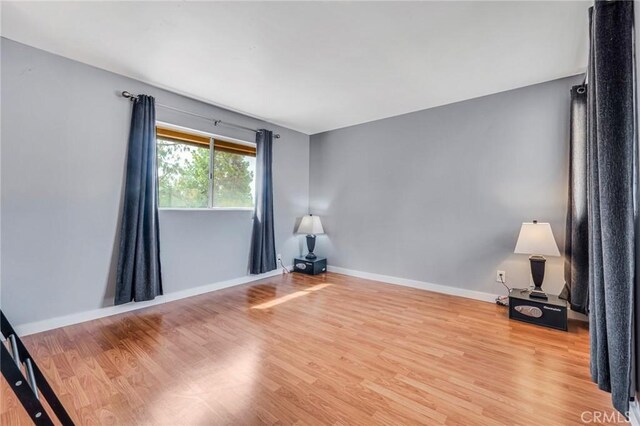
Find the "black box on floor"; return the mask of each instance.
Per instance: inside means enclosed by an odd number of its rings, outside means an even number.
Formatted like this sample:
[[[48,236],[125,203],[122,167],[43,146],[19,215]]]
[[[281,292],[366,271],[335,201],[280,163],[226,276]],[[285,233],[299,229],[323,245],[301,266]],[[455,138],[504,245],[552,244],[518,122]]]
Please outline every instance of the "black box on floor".
[[[520,289],[511,289],[509,296],[509,318],[542,326],[560,330],[567,331],[568,327],[567,310],[567,302],[553,295],[548,295],[548,300],[538,299],[529,297],[529,291]]]
[[[304,257],[294,258],[294,271],[311,275],[315,275],[321,273],[326,272],[327,262],[326,258],[317,257],[316,259],[307,259]]]

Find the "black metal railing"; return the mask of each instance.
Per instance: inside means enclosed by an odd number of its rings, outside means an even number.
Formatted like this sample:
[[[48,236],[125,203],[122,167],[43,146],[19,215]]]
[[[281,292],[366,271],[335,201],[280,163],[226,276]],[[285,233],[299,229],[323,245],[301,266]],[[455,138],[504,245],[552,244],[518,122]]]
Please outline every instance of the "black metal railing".
[[[73,426],[74,424],[61,402],[49,384],[45,377],[2,311],[0,309],[0,332],[5,338],[4,342],[0,343],[0,367],[2,374],[35,425],[54,425],[53,421],[43,406],[42,399],[44,399],[63,426]]]

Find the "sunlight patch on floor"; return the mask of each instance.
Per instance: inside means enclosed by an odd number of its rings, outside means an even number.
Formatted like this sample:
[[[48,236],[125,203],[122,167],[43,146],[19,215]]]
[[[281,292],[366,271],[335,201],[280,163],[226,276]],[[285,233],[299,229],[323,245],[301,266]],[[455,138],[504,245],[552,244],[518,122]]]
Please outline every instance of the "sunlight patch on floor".
[[[286,295],[267,302],[262,303],[251,307],[251,309],[267,309],[272,307],[314,292],[322,289],[332,285],[333,284],[328,284],[319,284],[304,290],[299,291],[292,293]]]

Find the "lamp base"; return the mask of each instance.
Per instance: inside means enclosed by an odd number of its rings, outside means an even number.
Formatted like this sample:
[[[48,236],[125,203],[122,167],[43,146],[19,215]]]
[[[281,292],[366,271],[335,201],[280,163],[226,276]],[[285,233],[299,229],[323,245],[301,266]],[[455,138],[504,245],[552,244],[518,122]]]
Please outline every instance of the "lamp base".
[[[307,247],[309,252],[305,257],[307,259],[312,260],[317,258],[317,256],[313,253],[314,247],[315,249],[316,236],[312,234],[310,234],[306,236]]]
[[[534,288],[534,289],[530,291],[529,296],[530,298],[534,298],[544,300],[548,300],[548,297],[544,291],[543,292],[541,288]]]
[[[542,256],[536,255],[532,255],[529,259],[530,261],[531,273],[534,285],[534,289],[530,292],[529,297],[544,300],[548,300],[546,293],[542,289],[542,284],[544,279],[546,259]]]

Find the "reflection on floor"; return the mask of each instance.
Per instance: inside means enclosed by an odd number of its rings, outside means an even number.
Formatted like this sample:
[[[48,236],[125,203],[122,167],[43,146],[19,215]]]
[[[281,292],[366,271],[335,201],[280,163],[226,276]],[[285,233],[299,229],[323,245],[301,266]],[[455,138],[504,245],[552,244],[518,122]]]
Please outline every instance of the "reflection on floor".
[[[611,412],[609,395],[598,390],[588,377],[588,334],[585,323],[571,323],[569,334],[509,321],[503,308],[487,303],[328,273],[318,276],[291,274],[26,337],[25,342],[78,424],[170,424],[174,425],[221,424],[451,424],[496,425],[581,424],[582,412]],[[28,419],[3,381],[0,424],[28,424]]]
[[[297,291],[256,305],[251,306],[251,309],[267,309],[280,304],[302,296],[307,295],[315,291],[320,290],[332,284],[319,284],[306,289]]]

